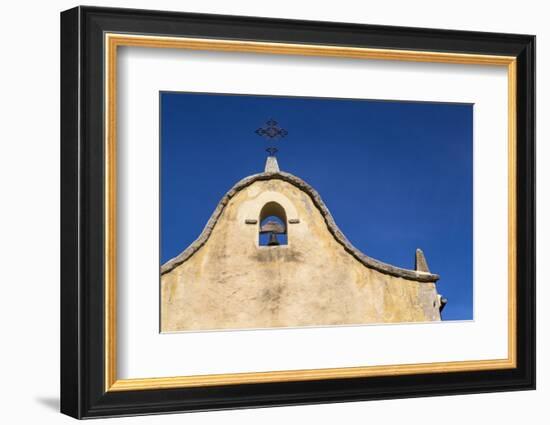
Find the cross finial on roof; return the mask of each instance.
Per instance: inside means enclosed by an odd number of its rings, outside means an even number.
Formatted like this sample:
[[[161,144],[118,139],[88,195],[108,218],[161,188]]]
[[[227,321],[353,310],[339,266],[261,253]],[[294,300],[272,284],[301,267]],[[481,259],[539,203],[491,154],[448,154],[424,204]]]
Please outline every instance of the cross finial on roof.
[[[277,139],[282,139],[288,135],[288,131],[284,129],[279,126],[277,121],[271,119],[266,122],[266,127],[259,128],[254,132],[258,135],[263,137],[269,141],[270,145],[266,150],[269,154],[269,156],[274,156],[278,151],[274,144]]]
[[[266,122],[266,128],[258,128],[255,133],[267,139],[271,140],[284,137],[288,135],[288,131],[280,127],[279,126],[277,121],[271,119]]]

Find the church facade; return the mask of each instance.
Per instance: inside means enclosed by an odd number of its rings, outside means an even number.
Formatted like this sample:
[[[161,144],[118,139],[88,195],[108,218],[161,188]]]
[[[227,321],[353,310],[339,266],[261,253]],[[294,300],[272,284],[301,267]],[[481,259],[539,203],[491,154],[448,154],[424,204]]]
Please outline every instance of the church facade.
[[[280,171],[275,156],[268,156],[264,173],[247,177],[236,184],[221,200],[198,239],[180,254],[161,266],[161,332],[229,329],[353,325],[376,323],[422,322],[441,320],[440,312],[446,302],[438,293],[436,286],[439,276],[430,272],[422,250],[415,251],[415,269],[404,269],[380,262],[357,250],[339,229],[318,193],[303,180],[291,174]]]

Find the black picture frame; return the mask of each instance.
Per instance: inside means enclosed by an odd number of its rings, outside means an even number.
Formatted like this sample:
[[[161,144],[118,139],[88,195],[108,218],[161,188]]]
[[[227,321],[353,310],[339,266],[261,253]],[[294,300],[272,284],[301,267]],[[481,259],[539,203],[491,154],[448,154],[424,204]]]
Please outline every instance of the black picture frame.
[[[321,22],[91,7],[77,7],[61,13],[61,412],[76,418],[82,418],[306,404],[535,389],[535,37],[530,35],[504,34]],[[104,32],[130,33],[305,44],[513,56],[517,59],[517,233],[517,368],[510,369],[285,382],[113,392],[105,391],[104,288],[104,193],[105,183],[104,144]]]

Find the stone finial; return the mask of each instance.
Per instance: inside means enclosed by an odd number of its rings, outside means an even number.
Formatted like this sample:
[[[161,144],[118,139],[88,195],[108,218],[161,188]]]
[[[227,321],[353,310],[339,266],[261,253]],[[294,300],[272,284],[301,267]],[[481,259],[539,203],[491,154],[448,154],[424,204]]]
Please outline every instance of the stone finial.
[[[415,264],[415,270],[418,271],[425,272],[429,273],[430,271],[424,254],[422,250],[420,249],[416,249]]]
[[[265,167],[265,173],[276,173],[280,172],[277,160],[275,156],[271,155],[267,157]]]

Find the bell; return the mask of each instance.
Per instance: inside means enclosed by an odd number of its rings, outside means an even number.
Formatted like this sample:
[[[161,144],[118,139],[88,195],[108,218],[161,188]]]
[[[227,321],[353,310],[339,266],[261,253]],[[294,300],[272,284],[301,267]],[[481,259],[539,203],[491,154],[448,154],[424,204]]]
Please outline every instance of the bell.
[[[273,233],[270,233],[269,242],[268,240],[267,246],[276,246],[280,245],[280,244],[275,233],[271,232]]]
[[[262,233],[267,233],[269,232],[276,233],[280,234],[285,233],[285,229],[284,225],[273,220],[271,220],[261,226],[260,231]]]

